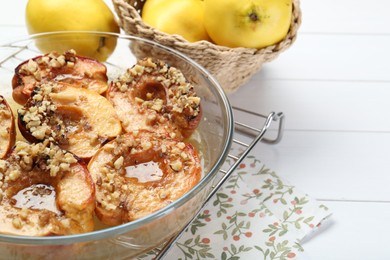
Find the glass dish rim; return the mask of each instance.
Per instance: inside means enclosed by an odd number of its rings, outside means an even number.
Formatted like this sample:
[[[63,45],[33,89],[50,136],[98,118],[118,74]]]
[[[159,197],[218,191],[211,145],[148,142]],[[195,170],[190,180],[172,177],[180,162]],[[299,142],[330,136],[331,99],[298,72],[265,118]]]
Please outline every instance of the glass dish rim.
[[[180,198],[169,205],[147,216],[137,220],[119,225],[90,232],[72,235],[39,237],[23,236],[0,234],[0,242],[4,242],[21,244],[42,245],[56,245],[71,244],[79,242],[84,242],[94,240],[98,240],[125,233],[134,230],[154,221],[159,219],[175,210],[175,208],[182,206],[186,202],[202,190],[210,180],[218,171],[224,162],[228,154],[233,138],[234,124],[232,108],[228,99],[223,89],[214,77],[201,65],[189,57],[174,49],[145,38],[117,33],[93,31],[59,31],[55,32],[49,32],[34,34],[14,39],[6,43],[0,43],[0,48],[4,48],[14,44],[20,43],[42,37],[65,34],[88,34],[113,37],[124,40],[144,42],[162,49],[173,54],[186,61],[202,73],[211,83],[215,87],[220,98],[225,108],[225,112],[227,128],[227,137],[221,154],[216,162],[200,182],[187,193]]]

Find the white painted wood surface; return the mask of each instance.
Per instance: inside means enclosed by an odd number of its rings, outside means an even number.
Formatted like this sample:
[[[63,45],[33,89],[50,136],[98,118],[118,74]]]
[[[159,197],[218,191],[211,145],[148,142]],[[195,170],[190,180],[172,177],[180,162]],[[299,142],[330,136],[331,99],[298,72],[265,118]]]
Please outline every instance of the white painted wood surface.
[[[275,146],[260,144],[261,159],[281,176],[312,196],[322,201],[332,209],[333,215],[331,221],[318,233],[303,243],[307,259],[390,259],[390,248],[387,244],[390,240],[390,187],[390,52],[390,2],[386,0],[365,1],[361,0],[301,0],[303,20],[298,39],[293,46],[274,61],[268,64],[244,86],[234,94],[229,95],[232,104],[258,112],[281,111],[286,114],[286,127],[284,137],[281,143]],[[0,1],[0,42],[9,41],[27,34],[24,24],[24,11],[27,0]],[[111,1],[105,0],[111,6]]]

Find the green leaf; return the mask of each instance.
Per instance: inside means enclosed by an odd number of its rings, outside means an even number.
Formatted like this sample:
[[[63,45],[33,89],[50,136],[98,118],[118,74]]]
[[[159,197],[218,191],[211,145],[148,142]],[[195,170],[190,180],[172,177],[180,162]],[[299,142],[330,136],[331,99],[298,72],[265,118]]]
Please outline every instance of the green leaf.
[[[313,216],[306,218],[304,221],[304,223],[308,224],[308,223],[314,219],[314,216]]]
[[[258,246],[255,245],[254,247],[256,247],[254,248],[260,251],[264,254],[264,252],[262,248]]]
[[[302,228],[301,227],[300,223],[297,221],[295,223],[295,227],[298,229]]]
[[[234,255],[235,254],[237,253],[237,249],[235,245],[233,244],[231,244],[231,249]]]
[[[287,233],[287,230],[284,230],[280,232],[279,235],[279,236],[283,236],[284,235]]]
[[[194,242],[195,244],[199,244],[200,238],[199,234],[195,239]]]
[[[226,260],[227,258],[227,256],[226,252],[222,252],[221,257],[222,260]]]
[[[186,258],[193,259],[192,255],[186,252],[184,252],[184,253],[186,257]]]
[[[227,229],[227,225],[224,223],[222,223],[222,229],[225,230]]]
[[[249,229],[250,228],[251,222],[249,220],[246,224],[246,227],[244,228]]]
[[[228,198],[228,195],[224,193],[217,193],[217,198]]]
[[[247,247],[245,248],[241,251],[246,252],[247,252],[253,249],[251,247]]]
[[[197,230],[197,226],[193,225],[192,225],[190,229],[191,230],[191,234],[194,235],[195,234]]]
[[[184,245],[188,245],[187,246],[192,243],[193,239],[191,238],[187,240],[184,242]]]

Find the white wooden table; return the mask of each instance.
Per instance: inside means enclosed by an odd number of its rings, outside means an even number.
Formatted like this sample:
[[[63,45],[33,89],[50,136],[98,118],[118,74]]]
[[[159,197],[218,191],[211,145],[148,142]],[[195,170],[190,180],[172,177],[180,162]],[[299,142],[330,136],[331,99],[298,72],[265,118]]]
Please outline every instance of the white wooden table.
[[[390,259],[390,164],[390,14],[390,2],[386,0],[365,1],[361,0],[301,0],[303,19],[298,38],[294,45],[273,62],[265,65],[261,71],[253,77],[251,81],[229,97],[233,105],[262,113],[273,111],[282,111],[286,116],[286,128],[282,142],[275,146],[259,144],[263,147],[262,159],[265,164],[305,192],[329,206],[333,212],[332,218],[322,230],[303,244],[308,259]],[[24,23],[24,11],[27,0],[0,1],[0,42],[8,41],[27,35]],[[111,6],[111,1],[105,0]]]

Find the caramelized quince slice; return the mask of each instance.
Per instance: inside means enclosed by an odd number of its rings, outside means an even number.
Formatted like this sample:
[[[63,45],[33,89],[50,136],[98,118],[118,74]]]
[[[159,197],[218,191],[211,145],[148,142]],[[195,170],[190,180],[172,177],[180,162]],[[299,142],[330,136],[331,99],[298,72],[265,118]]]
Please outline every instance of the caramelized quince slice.
[[[84,159],[88,159],[93,156],[96,152],[104,143],[120,134],[122,130],[120,122],[112,105],[106,98],[93,91],[76,87],[68,84],[51,82],[39,85],[33,92],[31,97],[24,107],[18,110],[18,122],[22,135],[31,142],[41,141],[46,139],[50,139],[58,143],[61,148],[67,150]]]
[[[161,135],[143,130],[139,130],[121,135],[101,148],[89,162],[88,167],[94,181],[96,189],[96,214],[101,221],[108,225],[115,225],[135,220],[146,216],[162,208],[176,200],[193,188],[199,181],[201,177],[201,167],[199,155],[196,150],[191,144],[172,139],[165,135]]]
[[[0,160],[0,234],[6,234],[32,236],[67,235],[93,231],[94,227],[95,191],[94,184],[85,164],[70,153],[61,149],[56,145],[47,140],[43,143],[31,144],[22,141],[18,141],[10,155],[4,160]]]
[[[70,50],[61,55],[55,52],[53,52],[27,60],[16,67],[14,76],[12,80],[13,93],[13,97],[16,102],[23,105],[27,102],[35,86],[41,83],[47,82],[52,80],[72,84],[79,87],[95,91],[100,94],[104,93],[107,90],[108,86],[107,70],[105,65],[94,59],[76,55],[75,51]]]
[[[192,84],[188,82],[181,71],[175,67],[171,67],[162,61],[146,58],[138,61],[136,65],[129,69],[111,84],[107,92],[107,97],[114,106],[121,121],[125,132],[129,132],[140,129],[144,129],[155,132],[162,133],[169,133],[171,137],[181,139],[188,138],[198,126],[202,117],[201,104],[201,99],[197,95]]]
[[[3,159],[9,152],[13,146],[15,142],[16,137],[15,124],[14,116],[12,111],[9,105],[3,96],[0,95],[0,159]]]

